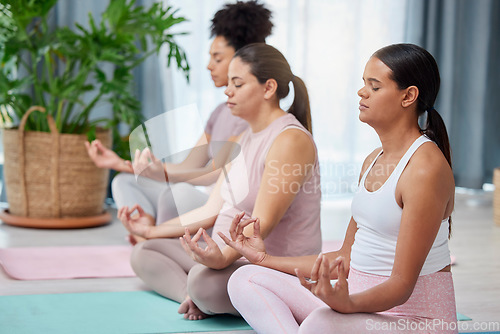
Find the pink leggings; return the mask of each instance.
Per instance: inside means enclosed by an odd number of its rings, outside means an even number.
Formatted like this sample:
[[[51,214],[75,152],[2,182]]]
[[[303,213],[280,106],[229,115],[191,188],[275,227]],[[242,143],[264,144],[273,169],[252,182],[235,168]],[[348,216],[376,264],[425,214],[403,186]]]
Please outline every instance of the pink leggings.
[[[372,313],[342,314],[334,311],[300,284],[296,277],[270,269],[253,265],[247,265],[237,270],[231,277],[228,284],[228,291],[233,305],[251,326],[259,333],[372,333],[456,333],[456,310],[451,272],[441,272],[419,277],[411,297],[403,304],[381,313]],[[388,277],[364,273],[351,268],[349,275],[349,289],[351,294],[366,290],[385,281]]]

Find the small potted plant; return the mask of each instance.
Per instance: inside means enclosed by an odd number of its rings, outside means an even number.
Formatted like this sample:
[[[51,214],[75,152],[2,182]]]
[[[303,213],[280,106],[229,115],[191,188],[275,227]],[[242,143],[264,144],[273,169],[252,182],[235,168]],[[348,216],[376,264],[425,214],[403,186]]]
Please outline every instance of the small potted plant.
[[[111,145],[111,131],[115,149],[124,156],[128,150],[116,129],[119,123],[124,123],[133,128],[141,123],[140,103],[132,93],[133,69],[153,54],[157,54],[162,46],[169,46],[168,65],[172,62],[188,76],[189,68],[185,54],[175,41],[175,34],[169,32],[171,27],[184,21],[171,7],[164,9],[159,2],[148,8],[136,5],[134,0],[110,0],[98,23],[89,12],[89,29],[77,24],[74,30],[67,27],[52,27],[49,23],[52,11],[58,0],[0,0],[0,114],[4,124],[21,122],[21,126],[4,130],[4,177],[9,205],[9,218],[33,218],[21,220],[21,224],[30,224],[36,219],[55,221],[69,217],[102,216],[102,205],[106,195],[108,172],[95,167],[88,157],[82,141],[98,137],[107,145]],[[97,103],[110,103],[113,115],[108,118],[91,120]],[[63,221],[50,227],[65,227]],[[111,129],[103,132],[100,127]]]

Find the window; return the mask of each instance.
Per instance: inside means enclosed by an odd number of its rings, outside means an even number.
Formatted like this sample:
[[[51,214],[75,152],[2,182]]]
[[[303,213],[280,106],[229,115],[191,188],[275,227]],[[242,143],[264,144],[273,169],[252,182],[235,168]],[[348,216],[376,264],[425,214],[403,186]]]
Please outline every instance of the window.
[[[318,148],[321,169],[323,200],[351,193],[357,185],[361,165],[365,157],[380,144],[376,133],[369,127],[358,120],[358,90],[361,86],[364,66],[371,54],[382,46],[403,41],[405,29],[406,1],[393,0],[265,0],[265,4],[273,13],[274,30],[267,42],[280,50],[291,64],[294,74],[302,78],[308,87],[311,104],[314,137]],[[177,27],[178,31],[188,31],[189,35],[179,38],[179,42],[186,48],[192,70],[191,84],[187,85],[181,74],[174,70],[168,70],[172,78],[166,86],[165,102],[170,109],[193,103],[197,105],[204,122],[217,104],[225,100],[223,89],[214,88],[206,69],[210,44],[209,33],[210,20],[215,12],[222,7],[225,1],[175,0],[167,3],[181,9],[179,13],[191,21]],[[199,137],[200,133],[190,129],[186,120],[178,119],[174,128],[176,140],[185,140],[187,136]]]

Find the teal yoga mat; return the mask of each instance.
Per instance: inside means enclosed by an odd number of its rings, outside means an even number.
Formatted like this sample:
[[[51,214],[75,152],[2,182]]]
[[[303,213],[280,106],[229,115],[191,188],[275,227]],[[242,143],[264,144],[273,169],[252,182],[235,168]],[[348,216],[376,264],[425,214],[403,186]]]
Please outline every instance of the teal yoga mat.
[[[241,318],[230,316],[217,316],[198,321],[190,321],[183,318],[177,311],[179,304],[150,291],[83,293],[0,296],[0,332],[21,334],[42,333],[103,334],[142,333],[165,333],[251,330],[250,326]]]
[[[460,321],[470,321],[473,320],[469,317],[465,315],[458,312],[457,313],[457,320]]]

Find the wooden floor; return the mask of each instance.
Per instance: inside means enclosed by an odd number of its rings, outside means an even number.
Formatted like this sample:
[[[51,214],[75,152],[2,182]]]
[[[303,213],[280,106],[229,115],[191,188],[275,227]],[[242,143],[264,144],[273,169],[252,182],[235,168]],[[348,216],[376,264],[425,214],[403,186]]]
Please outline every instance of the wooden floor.
[[[500,226],[496,226],[493,221],[492,204],[492,193],[468,194],[463,192],[457,194],[453,223],[453,234],[450,243],[451,252],[456,258],[456,263],[452,268],[456,293],[457,311],[473,319],[474,322],[500,322]],[[17,228],[0,223],[0,247],[57,246],[86,245],[107,245],[128,244],[125,240],[126,234],[120,222],[115,219],[111,224],[102,227],[74,230],[46,230]],[[19,281],[11,279],[0,268],[0,295],[34,294],[47,293],[122,291],[145,290],[148,288],[137,278],[56,280],[36,281]],[[323,239],[329,240],[342,238],[350,216],[350,198],[339,199],[339,200],[324,202],[322,212]]]
[[[492,193],[481,196],[467,195],[457,196],[450,245],[451,252],[456,258],[456,264],[452,269],[454,280],[456,295],[457,310],[471,317],[474,321],[483,322],[493,321],[500,322],[500,225],[496,225],[493,221],[492,200]]]

